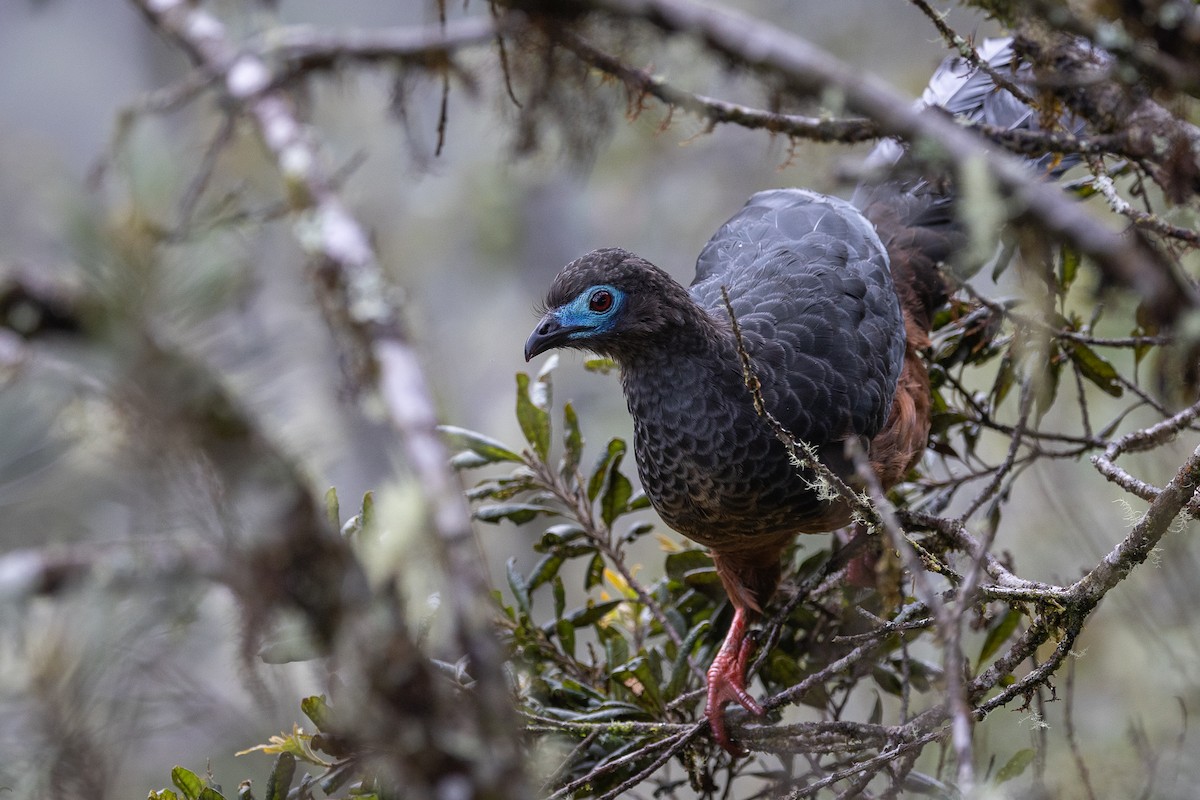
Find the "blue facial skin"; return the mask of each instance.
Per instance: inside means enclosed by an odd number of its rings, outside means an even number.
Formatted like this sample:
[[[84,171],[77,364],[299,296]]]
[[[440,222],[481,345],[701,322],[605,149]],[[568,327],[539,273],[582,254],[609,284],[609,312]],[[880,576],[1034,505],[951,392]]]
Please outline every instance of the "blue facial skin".
[[[623,292],[609,285],[593,286],[579,295],[567,305],[561,307],[556,313],[560,325],[565,328],[579,328],[570,333],[567,338],[574,340],[583,339],[610,331],[616,324],[625,300]],[[591,309],[589,305],[593,296],[600,291],[606,291],[612,295],[612,304],[605,312],[598,312]]]

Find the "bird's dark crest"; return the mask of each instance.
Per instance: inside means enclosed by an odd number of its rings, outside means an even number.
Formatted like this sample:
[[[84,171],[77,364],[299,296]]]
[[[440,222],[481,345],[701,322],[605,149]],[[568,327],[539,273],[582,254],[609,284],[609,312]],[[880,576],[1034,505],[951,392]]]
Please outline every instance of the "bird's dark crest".
[[[573,261],[561,270],[548,291],[543,312],[568,303],[584,290],[597,284],[607,284],[628,292],[649,292],[660,291],[674,282],[667,273],[640,257],[622,248],[606,248],[593,251]]]

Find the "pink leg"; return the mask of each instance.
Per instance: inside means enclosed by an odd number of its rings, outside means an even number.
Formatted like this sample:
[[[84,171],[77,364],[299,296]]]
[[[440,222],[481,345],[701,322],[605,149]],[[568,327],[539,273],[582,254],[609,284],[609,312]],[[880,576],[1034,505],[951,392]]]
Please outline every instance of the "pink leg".
[[[714,738],[721,747],[733,755],[744,755],[745,751],[733,744],[726,731],[723,711],[726,703],[735,701],[753,714],[762,715],[765,711],[748,693],[745,686],[745,675],[754,646],[754,640],[746,635],[746,611],[738,606],[727,635],[707,674],[708,680],[708,691],[705,715],[709,722]]]

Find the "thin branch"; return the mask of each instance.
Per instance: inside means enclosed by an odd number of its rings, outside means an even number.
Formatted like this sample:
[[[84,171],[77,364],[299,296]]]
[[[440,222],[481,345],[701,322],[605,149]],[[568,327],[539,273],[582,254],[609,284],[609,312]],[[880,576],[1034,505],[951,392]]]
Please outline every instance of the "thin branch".
[[[632,94],[653,96],[671,108],[678,107],[713,125],[727,123],[750,129],[759,129],[820,142],[854,143],[880,138],[878,127],[872,120],[863,118],[843,119],[794,115],[766,111],[693,93],[674,87],[664,79],[646,70],[631,67],[615,57],[600,50],[575,33],[565,29],[559,32],[558,42],[592,66],[621,80]]]
[[[937,12],[924,0],[910,0],[931,22],[947,44],[959,54],[973,69],[986,73],[997,86],[1007,91],[1024,104],[1035,110],[1039,105],[1019,86],[1008,77],[980,58],[971,42],[960,35],[947,25],[943,14]]]
[[[248,49],[261,54],[266,60],[281,60],[285,65],[284,71],[274,77],[276,81],[293,77],[299,73],[328,70],[353,62],[369,64],[407,64],[427,68],[440,68],[446,65],[451,55],[467,47],[488,44],[503,32],[513,28],[516,21],[511,15],[507,17],[476,16],[436,25],[330,31],[307,26],[275,26],[263,37],[250,39],[247,43]]]

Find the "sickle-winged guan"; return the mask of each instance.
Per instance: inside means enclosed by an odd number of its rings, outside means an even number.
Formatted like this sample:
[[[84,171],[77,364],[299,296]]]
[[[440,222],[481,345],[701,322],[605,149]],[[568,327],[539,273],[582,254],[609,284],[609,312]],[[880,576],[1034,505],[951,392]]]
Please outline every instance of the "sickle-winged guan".
[[[841,501],[819,499],[810,474],[796,468],[768,423],[756,413],[721,290],[725,287],[768,411],[797,438],[815,447],[824,463],[849,480],[854,473],[844,445],[852,437],[866,444],[869,461],[883,487],[894,486],[922,457],[930,426],[930,389],[922,352],[928,346],[931,313],[946,297],[939,267],[965,239],[953,212],[953,192],[925,181],[909,179],[860,188],[853,203],[805,190],[785,189],[756,193],[704,246],[689,289],[639,256],[618,248],[595,250],[564,267],[549,290],[545,313],[525,345],[526,360],[554,347],[582,348],[613,358],[620,367],[622,385],[635,426],[635,453],[641,482],[655,509],[669,526],[709,548],[735,612],[727,637],[709,669],[706,714],[717,742],[737,753],[725,730],[723,706],[731,700],[760,715],[763,710],[745,688],[745,673],[753,643],[746,633],[750,615],[761,613],[781,578],[781,553],[797,533],[828,532],[849,523],[850,511]],[[1035,114],[988,78],[952,58],[935,72],[922,102],[968,118],[1011,127],[1036,127]],[[996,69],[1009,68],[1013,56],[1006,40],[986,42],[980,55]],[[896,161],[902,149],[889,141],[871,157],[876,161]]]

